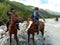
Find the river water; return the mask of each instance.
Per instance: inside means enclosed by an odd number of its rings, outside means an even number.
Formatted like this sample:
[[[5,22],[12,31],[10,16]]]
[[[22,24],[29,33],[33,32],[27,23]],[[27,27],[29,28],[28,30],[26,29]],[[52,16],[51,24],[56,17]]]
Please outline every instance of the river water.
[[[41,34],[41,32],[39,33],[39,35],[36,34],[35,32],[35,36],[34,39],[35,39],[35,45],[43,45],[43,42],[44,42],[45,45],[60,45],[60,18],[59,21],[56,22],[54,18],[53,19],[46,19],[46,23],[45,23],[45,29],[44,29],[44,38],[46,39],[43,41],[43,39]],[[25,32],[25,29],[26,29],[26,22],[23,23],[19,23],[19,27],[21,30],[18,30],[18,39],[19,39],[19,43],[20,43],[20,45],[26,45],[28,40],[28,36],[27,33]],[[6,26],[5,25],[0,26],[0,30],[3,30],[3,31],[0,31],[0,32],[5,34],[3,37],[3,38],[0,37],[0,45],[9,45],[9,35],[8,35],[8,32],[5,33],[4,31],[6,31]],[[12,43],[13,45],[16,45],[16,43],[15,43],[16,41],[14,39],[12,39]],[[32,39],[30,39],[30,45],[32,45]],[[14,36],[14,35],[13,35]],[[32,36],[31,36],[32,37]],[[13,37],[12,38],[13,38]]]

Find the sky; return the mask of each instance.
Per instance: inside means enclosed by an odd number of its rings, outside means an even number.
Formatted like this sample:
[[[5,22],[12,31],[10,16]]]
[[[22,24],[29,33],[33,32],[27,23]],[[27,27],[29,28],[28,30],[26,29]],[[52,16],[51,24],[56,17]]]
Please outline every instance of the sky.
[[[29,5],[37,7],[44,9],[48,9],[53,11],[60,12],[60,0],[9,0],[12,1],[16,1],[22,3],[26,5]]]

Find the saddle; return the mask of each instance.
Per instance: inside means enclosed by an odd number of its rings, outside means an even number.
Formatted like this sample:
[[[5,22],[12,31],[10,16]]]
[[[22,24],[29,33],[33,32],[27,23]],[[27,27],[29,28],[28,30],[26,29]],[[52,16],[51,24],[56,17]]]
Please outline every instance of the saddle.
[[[39,29],[39,22],[38,23],[35,19],[35,21],[29,21],[29,24],[27,28],[26,27],[26,31],[30,28],[32,24],[35,26],[37,26],[35,27]],[[38,25],[36,25],[37,23]]]
[[[40,29],[39,26],[40,28],[39,21],[38,20],[34,20],[33,22],[36,27],[36,29]]]
[[[33,22],[34,21],[29,21],[29,24],[26,30],[27,31],[31,26]]]

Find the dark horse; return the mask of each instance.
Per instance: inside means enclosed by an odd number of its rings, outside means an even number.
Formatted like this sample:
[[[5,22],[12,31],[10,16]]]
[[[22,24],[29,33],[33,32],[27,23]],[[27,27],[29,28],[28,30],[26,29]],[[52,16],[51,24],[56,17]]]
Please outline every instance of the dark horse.
[[[36,27],[36,21],[33,21],[32,25],[31,26],[27,31],[28,37],[28,45],[29,45],[30,38],[30,34],[32,34],[33,38],[32,36],[33,41],[33,45],[34,45],[34,33],[39,31],[37,30]],[[38,30],[41,31],[43,37],[44,35],[44,23],[41,21],[39,21],[39,27],[40,29]],[[31,20],[26,21],[29,22]],[[28,22],[27,27],[29,24]]]
[[[13,33],[14,35],[15,40],[16,38],[17,45],[18,45],[18,43],[17,32],[16,22],[20,19],[21,20],[21,18],[19,18],[19,16],[13,13],[12,14],[10,24],[8,29],[10,38],[10,45],[11,45],[11,40],[12,42],[11,38]]]

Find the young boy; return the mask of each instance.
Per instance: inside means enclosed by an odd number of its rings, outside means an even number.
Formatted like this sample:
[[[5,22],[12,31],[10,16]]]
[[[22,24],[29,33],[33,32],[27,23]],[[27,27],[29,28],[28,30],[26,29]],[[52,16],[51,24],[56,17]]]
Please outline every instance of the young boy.
[[[6,25],[7,27],[7,32],[8,30],[8,29],[10,22],[11,17],[12,13],[16,13],[15,12],[14,8],[11,8],[10,11],[7,12],[8,20]],[[18,27],[18,20],[16,24],[18,30],[20,30]]]
[[[33,21],[36,21],[36,29],[39,30],[38,25],[39,27],[39,17],[43,17],[42,18],[44,21],[45,23],[45,20],[43,16],[41,16],[39,12],[39,8],[37,7],[35,7],[34,12],[33,12],[31,17]]]

